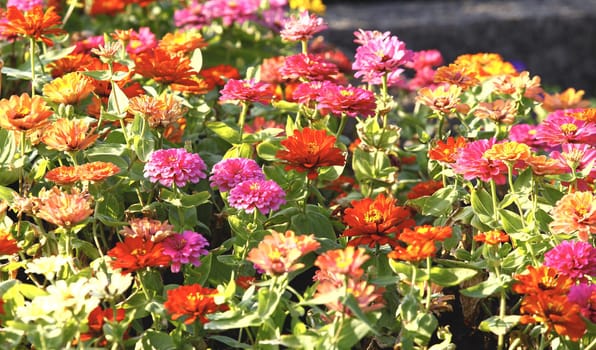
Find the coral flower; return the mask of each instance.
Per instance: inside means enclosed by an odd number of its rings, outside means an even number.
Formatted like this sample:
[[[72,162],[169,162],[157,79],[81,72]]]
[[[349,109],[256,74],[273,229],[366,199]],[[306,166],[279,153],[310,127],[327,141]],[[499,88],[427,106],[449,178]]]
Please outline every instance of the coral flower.
[[[120,168],[114,164],[110,162],[95,161],[95,162],[86,163],[79,166],[77,169],[80,179],[84,181],[91,181],[98,182],[103,180],[120,172]]]
[[[210,178],[211,183],[211,187],[218,188],[221,192],[225,192],[229,191],[244,181],[253,179],[256,180],[265,180],[265,176],[260,166],[253,159],[239,158],[227,158],[215,164],[212,169],[212,174]]]
[[[203,178],[206,178],[205,171],[207,167],[201,157],[197,154],[187,152],[184,148],[179,148],[175,149],[163,149],[157,150],[151,153],[147,162],[144,168],[144,176],[149,178],[151,182],[156,183],[158,182],[164,186],[169,187],[175,184],[179,187],[184,187],[188,182],[197,183]]]
[[[525,161],[533,155],[529,146],[523,143],[519,143],[514,141],[509,141],[495,144],[489,149],[484,152],[483,157],[490,160],[499,160],[507,162]]]
[[[416,102],[425,105],[434,111],[440,113],[448,114],[454,111],[460,103],[460,97],[462,90],[459,86],[453,85],[445,86],[444,85],[433,88],[426,87],[419,90],[416,98]]]
[[[474,111],[474,115],[479,118],[484,119],[490,119],[496,123],[505,124],[513,124],[518,113],[517,108],[516,102],[513,100],[505,100],[499,99],[491,102],[480,102]]]
[[[327,25],[322,18],[308,12],[309,11],[303,11],[298,15],[294,15],[284,22],[284,27],[280,32],[281,38],[287,41],[303,41],[311,39],[315,34],[322,31],[327,28]]]
[[[548,175],[552,175],[563,174],[567,172],[568,168],[565,164],[558,160],[549,157],[544,155],[537,156],[532,156],[525,161],[531,167],[533,174],[541,176]]]
[[[399,238],[403,242],[412,244],[417,241],[434,241],[432,242],[444,241],[452,236],[452,231],[451,227],[447,226],[441,226],[423,225],[421,226],[417,226],[413,229],[405,228],[400,235]]]
[[[295,271],[305,266],[297,261],[308,253],[317,250],[321,245],[315,240],[314,235],[297,235],[292,231],[287,231],[283,233],[272,231],[271,234],[264,237],[257,247],[252,249],[248,254],[247,259],[255,265],[258,269],[263,270],[266,274],[275,276]]]
[[[425,181],[418,183],[411,188],[407,195],[407,199],[411,200],[425,196],[430,196],[443,187],[442,181],[428,180],[430,181]]]
[[[159,48],[155,48],[138,54],[135,58],[135,71],[144,77],[152,79],[158,83],[165,85],[171,85],[172,90],[178,90],[186,88],[191,90],[196,89],[196,91],[191,91],[197,94],[207,92],[202,90],[207,87],[202,85],[200,81],[196,79],[197,72],[191,66],[191,62],[188,57],[171,53]]]
[[[60,151],[74,151],[86,149],[92,145],[100,135],[98,134],[93,134],[95,128],[89,130],[90,126],[85,121],[77,119],[71,119],[61,118],[52,123],[49,127],[44,130],[40,139],[48,148]]]
[[[500,243],[504,243],[509,241],[509,236],[505,233],[499,230],[489,230],[491,231],[481,232],[474,236],[474,240],[478,242],[482,242],[489,245],[496,245]]]
[[[282,141],[281,144],[286,149],[277,151],[276,156],[277,158],[286,162],[285,170],[289,170],[293,169],[299,172],[307,172],[308,179],[316,179],[318,176],[318,168],[326,166],[343,166],[345,163],[345,157],[342,150],[335,146],[336,139],[333,135],[328,135],[325,130],[318,130],[305,128],[301,131],[296,129],[293,135]]]
[[[466,180],[472,180],[478,178],[483,181],[487,182],[492,179],[498,184],[504,184],[506,181],[506,175],[508,170],[506,164],[500,160],[491,160],[483,157],[484,153],[491,148],[495,143],[494,139],[484,139],[468,143],[461,150],[456,157],[456,161],[452,166],[455,172],[463,175]]]
[[[267,180],[251,179],[242,182],[230,190],[228,200],[230,206],[237,209],[242,210],[248,213],[252,213],[257,209],[263,214],[268,214],[269,212],[278,210],[286,202],[285,198],[286,194],[282,188],[273,180]]]
[[[56,78],[72,72],[80,71],[93,70],[93,67],[99,64],[98,59],[86,53],[80,53],[76,54],[71,54],[48,64],[48,68],[50,71],[53,78]]]
[[[421,261],[434,256],[436,252],[436,246],[434,241],[418,240],[420,241],[415,241],[409,244],[405,247],[399,246],[395,246],[391,252],[387,256],[388,258],[412,262],[416,262]]]
[[[596,144],[596,124],[581,120],[576,119],[563,112],[553,112],[536,128],[536,139],[546,145],[552,147],[566,143],[577,143]]]
[[[186,317],[184,323],[188,325],[193,324],[197,319],[202,325],[209,322],[207,315],[220,311],[228,310],[226,305],[217,305],[214,298],[220,293],[217,290],[200,286],[199,284],[192,284],[190,285],[184,285],[167,291],[167,299],[164,303],[165,309],[172,315],[172,319],[176,320],[182,317]]]
[[[59,185],[69,185],[74,183],[80,181],[79,173],[77,167],[73,166],[61,166],[51,170],[46,173],[45,177],[46,179],[55,183]]]
[[[581,120],[586,121],[592,123],[596,123],[596,108],[583,108],[579,109],[574,109],[570,110],[565,114],[572,117],[578,120]]]
[[[11,6],[7,8],[6,17],[7,21],[0,25],[5,28],[3,34],[7,36],[19,35],[43,41],[47,46],[53,46],[52,40],[46,36],[51,35],[59,35],[66,32],[58,26],[62,24],[60,16],[56,13],[54,7],[49,7],[44,14],[42,6],[36,6],[29,11],[21,11],[16,7]]]
[[[596,276],[596,248],[587,242],[577,241],[563,241],[544,255],[544,265],[557,269],[561,273],[566,275],[574,279],[584,279],[588,277]]]
[[[142,217],[144,218],[134,218],[129,221],[129,227],[124,227],[119,233],[128,237],[138,237],[155,242],[159,242],[172,235],[175,234],[173,230],[173,226],[169,224],[167,220],[163,222],[158,220]]]
[[[147,240],[142,237],[125,237],[123,242],[118,242],[115,247],[108,251],[107,255],[112,258],[111,267],[115,269],[122,269],[121,273],[126,274],[149,267],[157,267],[168,266],[171,260],[170,256],[164,254],[164,247],[161,242],[157,243]]]
[[[128,112],[134,114],[140,115],[148,121],[150,128],[166,128],[171,125],[178,123],[179,119],[183,117],[187,110],[177,98],[172,94],[163,94],[157,97],[155,97],[143,94],[132,98],[129,101]]]
[[[16,254],[20,250],[17,244],[18,243],[12,236],[9,232],[1,228],[0,229],[0,256]]]
[[[206,255],[209,253],[207,249],[205,249],[210,243],[200,234],[196,232],[186,230],[182,233],[168,236],[163,242],[164,248],[164,254],[171,257],[171,271],[175,273],[179,272],[182,264],[192,264],[196,267],[200,266],[200,255]]]
[[[552,296],[561,295],[566,295],[570,288],[575,283],[572,279],[553,268],[543,265],[538,267],[530,266],[527,267],[528,273],[522,274],[516,274],[513,276],[516,281],[512,286],[512,290],[516,293],[530,295],[539,294]]]
[[[353,117],[361,116],[368,117],[375,113],[376,105],[376,99],[374,93],[371,91],[351,86],[343,86],[330,82],[324,82],[316,99],[318,103],[317,108],[324,114],[331,113],[340,116],[345,115]]]
[[[523,300],[520,309],[521,316],[520,323],[525,324],[542,323],[547,326],[548,331],[553,330],[558,334],[562,336],[567,336],[573,341],[577,341],[582,338],[586,330],[586,325],[580,314],[581,309],[579,305],[569,302],[566,295],[555,295],[535,294],[537,295],[526,296]]]
[[[219,99],[221,101],[242,102],[256,102],[264,104],[269,104],[273,98],[274,94],[274,88],[272,84],[262,82],[258,82],[254,80],[243,80],[229,79],[226,83],[224,87],[220,92],[221,95]]]
[[[115,310],[111,308],[103,309],[98,305],[89,315],[87,319],[88,321],[88,331],[80,334],[80,341],[84,342],[93,340],[96,345],[105,347],[108,343],[104,336],[103,326],[108,322],[123,322],[126,315],[126,311],[120,308]]]
[[[346,248],[342,249],[329,250],[323,253],[316,258],[314,265],[325,271],[325,276],[333,276],[342,275],[354,279],[358,279],[363,276],[364,272],[362,265],[371,257],[365,253],[365,249],[361,247],[347,246]]]
[[[234,66],[223,64],[215,66],[201,69],[199,74],[205,81],[209,87],[210,90],[218,86],[224,86],[229,79],[240,79],[240,75],[238,69]]]
[[[582,99],[585,92],[584,90],[577,90],[577,91],[573,88],[569,88],[564,91],[560,93],[551,94],[545,93],[544,94],[542,107],[547,111],[552,112],[557,110],[561,110],[573,108],[584,108],[589,106],[589,101]]]
[[[330,294],[337,294],[338,290],[345,288],[345,293],[347,293],[355,299],[361,311],[365,312],[369,312],[381,309],[385,306],[385,302],[383,298],[383,293],[385,289],[376,286],[365,281],[361,281],[349,278],[346,284],[343,280],[337,283],[332,280],[321,280],[317,286],[317,292],[314,298]],[[343,304],[340,300],[329,302],[325,304],[329,309],[349,316],[354,314],[349,307]]]
[[[429,150],[428,155],[430,159],[440,161],[447,163],[455,163],[457,155],[461,149],[463,149],[466,144],[466,139],[460,136],[456,138],[452,137],[448,137],[446,141],[441,140],[437,141],[436,145]]]
[[[586,242],[590,239],[591,235],[596,234],[596,199],[592,192],[575,192],[564,195],[557,203],[551,213],[553,220],[549,226],[553,233],[576,233],[579,239]]]
[[[68,73],[61,77],[55,79],[49,83],[44,85],[43,90],[43,94],[49,101],[57,103],[71,104],[73,105],[78,103],[87,97],[94,91],[95,87],[92,79],[79,72],[71,72],[73,73]]]
[[[356,200],[351,202],[352,208],[347,208],[344,213],[343,222],[349,227],[343,232],[342,236],[349,237],[355,237],[348,244],[352,246],[365,245],[372,247],[379,245],[389,244],[393,246],[396,244],[396,237],[404,228],[414,226],[415,222],[411,217],[411,211],[405,207],[396,205],[396,200],[390,196],[386,197],[382,192],[374,200],[370,198],[365,198],[361,200]]]
[[[91,207],[91,201],[87,193],[81,193],[78,189],[72,188],[70,193],[64,192],[57,187],[53,187],[49,191],[45,189],[41,190],[38,196],[40,200],[39,208],[35,216],[55,225],[67,228],[74,226],[88,218],[94,211]]]
[[[54,113],[46,104],[42,97],[38,96],[30,97],[26,92],[21,95],[12,95],[8,100],[4,99],[0,100],[0,127],[7,130],[18,131],[27,131],[41,128],[48,123],[48,118]]]
[[[325,59],[318,55],[310,54],[298,54],[286,57],[283,66],[278,70],[284,79],[313,81],[334,80],[333,78],[339,73],[338,67],[334,64],[325,60]]]
[[[462,90],[466,90],[473,86],[479,85],[479,81],[476,77],[476,75],[469,67],[455,64],[450,64],[447,66],[439,67],[436,71],[432,80],[436,83],[446,83],[450,85],[454,85],[459,86]]]

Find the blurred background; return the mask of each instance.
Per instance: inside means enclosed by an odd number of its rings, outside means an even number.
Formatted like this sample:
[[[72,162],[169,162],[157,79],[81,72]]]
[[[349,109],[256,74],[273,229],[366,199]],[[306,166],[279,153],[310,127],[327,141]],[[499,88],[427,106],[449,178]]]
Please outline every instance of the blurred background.
[[[438,49],[442,54],[446,64],[450,63],[460,54],[487,52],[500,53],[504,59],[523,67],[533,75],[539,75],[542,79],[542,85],[548,90],[559,91],[571,87],[585,90],[585,97],[596,98],[596,0],[519,0],[515,1],[483,0],[396,0],[392,1],[360,0],[325,0],[327,10],[324,17],[330,27],[324,34],[328,41],[338,46],[352,59],[356,46],[353,42],[353,32],[359,28],[371,30],[388,31],[397,36],[412,50]]]

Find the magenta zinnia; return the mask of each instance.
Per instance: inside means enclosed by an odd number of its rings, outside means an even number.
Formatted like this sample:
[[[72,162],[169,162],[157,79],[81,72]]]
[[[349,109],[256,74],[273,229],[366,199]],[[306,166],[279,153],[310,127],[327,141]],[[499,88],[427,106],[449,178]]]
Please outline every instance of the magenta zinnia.
[[[557,269],[561,273],[566,275],[574,279],[583,279],[596,275],[596,248],[587,242],[577,241],[564,241],[544,255],[544,265]]]
[[[200,256],[209,254],[208,249],[205,249],[209,244],[207,240],[199,233],[187,230],[180,234],[175,234],[167,237],[163,242],[164,249],[163,253],[171,257],[171,271],[175,273],[179,272],[182,264],[188,264],[190,263],[197,267],[201,265]]]
[[[211,183],[211,187],[218,188],[222,192],[226,192],[235,187],[242,182],[251,179],[260,180],[264,180],[265,176],[261,168],[256,161],[252,159],[242,158],[228,158],[216,163],[213,167],[210,179]]]
[[[170,187],[175,183],[178,187],[183,187],[189,182],[195,183],[199,182],[201,178],[206,178],[205,170],[206,166],[203,160],[198,154],[190,153],[181,147],[177,149],[163,149],[155,151],[150,154],[149,159],[144,168],[144,176],[149,178],[151,182],[156,183],[158,182],[165,186]]]
[[[541,142],[551,147],[566,143],[581,143],[592,144],[596,143],[596,124],[586,121],[576,119],[562,111],[550,113],[547,117],[536,129],[536,139]]]
[[[478,178],[483,181],[487,182],[492,179],[498,184],[502,184],[506,183],[507,167],[503,161],[497,160],[490,160],[483,157],[484,153],[492,147],[495,143],[495,139],[484,139],[471,142],[466,144],[457,155],[456,162],[452,165],[455,172],[463,175],[466,180],[472,180]]]
[[[275,181],[267,180],[252,179],[243,182],[230,190],[228,200],[231,207],[251,213],[257,208],[263,214],[267,214],[271,211],[277,210],[286,202],[285,199],[286,194],[283,190]]]
[[[334,76],[338,74],[339,70],[336,65],[327,61],[320,56],[311,54],[299,54],[286,57],[284,64],[280,69],[280,72],[283,78],[293,80],[319,81],[326,80],[334,80]]]
[[[369,117],[375,113],[376,105],[376,99],[374,93],[371,91],[351,86],[343,86],[330,82],[325,82],[319,92],[317,99],[318,104],[317,108],[324,114],[331,113],[335,115],[347,115],[353,117],[360,116]]]
[[[354,61],[352,68],[357,71],[354,77],[363,77],[363,81],[373,84],[381,84],[381,76],[391,73],[399,73],[404,70],[400,68],[412,60],[413,52],[406,49],[405,43],[399,40],[397,36],[380,35],[369,39],[357,48]]]

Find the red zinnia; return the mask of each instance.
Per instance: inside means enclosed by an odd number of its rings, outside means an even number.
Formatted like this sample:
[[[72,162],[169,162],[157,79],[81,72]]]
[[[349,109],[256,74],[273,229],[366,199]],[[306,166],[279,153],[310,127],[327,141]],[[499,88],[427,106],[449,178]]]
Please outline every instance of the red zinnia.
[[[52,46],[53,42],[46,35],[59,35],[66,32],[58,27],[62,24],[60,16],[55,12],[54,7],[49,7],[44,14],[42,6],[36,6],[29,11],[22,12],[16,7],[12,6],[7,9],[6,16],[7,22],[0,25],[4,28],[3,35],[8,36],[19,35],[43,41],[47,46]]]
[[[156,243],[149,240],[145,241],[142,237],[125,237],[124,242],[118,242],[114,248],[108,251],[108,255],[114,259],[111,263],[112,269],[121,268],[124,275],[146,267],[161,266],[168,266],[171,260],[170,256],[163,254],[164,248],[162,243]]]
[[[439,140],[434,147],[429,150],[429,158],[433,160],[442,161],[448,163],[455,163],[457,155],[460,149],[462,149],[466,144],[465,138],[461,137],[454,138],[449,136],[445,142]]]
[[[410,210],[404,207],[396,205],[396,201],[392,196],[386,197],[382,192],[374,200],[370,198],[365,198],[361,200],[356,200],[351,202],[352,208],[347,208],[344,213],[343,222],[350,227],[344,231],[343,236],[348,237],[356,237],[347,244],[352,246],[363,245],[365,244],[371,246],[389,244],[392,246],[396,246],[396,236],[405,228],[415,225],[415,221],[411,218],[411,214]]]
[[[125,309],[116,309],[115,312],[113,308],[102,309],[99,305],[88,315],[88,331],[80,335],[80,340],[83,342],[95,339],[98,346],[106,346],[108,341],[104,338],[103,327],[107,320],[109,322],[114,322],[114,316],[116,316],[115,322],[122,322],[125,317]]]
[[[425,196],[429,196],[435,193],[439,189],[443,188],[443,184],[442,181],[428,180],[430,181],[424,181],[417,184],[412,187],[406,197],[410,200],[418,198]]]
[[[9,232],[2,229],[0,229],[0,256],[5,255],[11,255],[19,252],[19,248],[16,241]]]
[[[172,319],[176,320],[181,317],[186,316],[184,323],[188,325],[193,323],[198,319],[200,323],[204,324],[210,321],[205,315],[221,311],[226,311],[227,305],[217,305],[213,299],[219,292],[215,289],[207,288],[203,287],[198,284],[191,284],[193,285],[181,286],[167,291],[167,301],[163,304],[167,311],[172,315]]]
[[[308,179],[316,179],[318,175],[317,171],[319,167],[328,166],[343,166],[345,163],[345,158],[343,152],[340,148],[335,147],[336,137],[327,134],[325,130],[318,130],[305,128],[301,131],[296,129],[293,135],[282,141],[281,144],[286,149],[277,151],[276,157],[283,160],[287,163],[285,170],[293,169],[299,172],[307,172]]]
[[[586,324],[581,316],[581,310],[579,305],[568,301],[567,296],[556,294],[557,295],[540,293],[533,295],[529,295],[524,298],[520,309],[521,315],[520,324],[541,323],[546,325],[549,331],[554,329],[556,333],[563,336],[567,335],[573,341],[577,341],[584,335],[586,328]]]

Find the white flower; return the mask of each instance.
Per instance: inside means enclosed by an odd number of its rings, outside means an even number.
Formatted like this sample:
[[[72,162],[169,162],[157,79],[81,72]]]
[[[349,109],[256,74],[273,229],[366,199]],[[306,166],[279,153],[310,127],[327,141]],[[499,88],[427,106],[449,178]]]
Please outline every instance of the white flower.
[[[69,263],[73,258],[69,256],[48,256],[44,257],[37,258],[26,264],[26,268],[25,272],[30,273],[42,274],[47,279],[53,281],[56,275],[60,272],[63,267]]]

